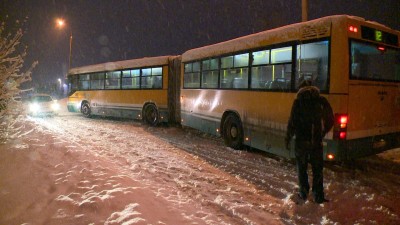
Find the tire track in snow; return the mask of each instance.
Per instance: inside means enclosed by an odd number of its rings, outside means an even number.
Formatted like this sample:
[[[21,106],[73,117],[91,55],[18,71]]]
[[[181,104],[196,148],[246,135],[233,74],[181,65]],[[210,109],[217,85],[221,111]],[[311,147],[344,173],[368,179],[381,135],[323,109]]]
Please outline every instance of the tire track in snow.
[[[223,145],[222,140],[216,140],[216,138],[206,136],[205,138],[203,133],[195,131],[189,128],[186,128],[182,131],[178,131],[172,135],[170,132],[166,132],[154,131],[154,134],[174,145],[191,153],[199,156],[208,162],[221,169],[235,176],[238,176],[253,183],[259,188],[276,197],[283,199],[295,189],[296,185],[296,176],[294,166],[284,161],[280,161],[273,158],[268,158],[260,152],[253,152],[234,150]],[[184,132],[190,132],[192,135],[185,135]],[[198,145],[193,145],[193,143],[205,143]]]

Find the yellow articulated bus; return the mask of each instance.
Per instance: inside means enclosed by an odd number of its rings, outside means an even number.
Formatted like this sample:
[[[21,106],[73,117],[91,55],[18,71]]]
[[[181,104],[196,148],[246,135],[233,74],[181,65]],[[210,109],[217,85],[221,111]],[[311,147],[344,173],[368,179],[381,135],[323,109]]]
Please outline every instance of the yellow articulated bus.
[[[294,158],[293,143],[290,152],[284,148],[284,139],[291,107],[297,92],[299,82],[304,79],[310,80],[319,88],[322,95],[328,99],[335,113],[335,126],[324,140],[324,155],[326,160],[346,160],[374,154],[386,150],[400,147],[400,66],[399,31],[393,30],[383,25],[352,16],[341,15],[326,17],[306,22],[290,25],[187,51],[182,56],[181,81],[181,125],[192,127],[211,134],[222,136],[226,144],[233,148],[239,148],[244,145],[263,150],[278,155],[290,158]]]
[[[172,104],[168,100],[168,87],[169,79],[169,75],[175,56],[162,56],[160,57],[155,57],[105,63],[80,67],[71,69],[68,75],[70,94],[67,105],[69,112],[81,112],[88,117],[92,115],[101,115],[125,118],[140,119],[151,125],[155,125],[161,122],[167,122],[169,117],[168,104]]]

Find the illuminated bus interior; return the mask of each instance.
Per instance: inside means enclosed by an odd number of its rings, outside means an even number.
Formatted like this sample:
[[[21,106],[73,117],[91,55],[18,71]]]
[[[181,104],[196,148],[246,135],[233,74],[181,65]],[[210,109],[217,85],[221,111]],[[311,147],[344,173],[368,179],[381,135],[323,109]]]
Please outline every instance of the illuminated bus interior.
[[[327,93],[329,84],[329,40],[318,41],[277,48],[269,48],[231,55],[202,60],[193,62],[185,63],[184,68],[184,81],[183,88],[188,89],[192,88],[199,89],[238,89],[266,91],[296,91],[299,81],[306,79],[310,80],[322,91]],[[292,73],[294,60],[296,61],[295,74],[293,86],[292,84]],[[295,51],[295,58],[293,58],[293,51]]]
[[[157,67],[143,68],[128,69],[113,71],[109,71],[97,72],[73,75],[69,76],[71,88],[70,86],[70,91],[83,90],[101,90],[134,89],[162,89],[163,75],[162,66]]]

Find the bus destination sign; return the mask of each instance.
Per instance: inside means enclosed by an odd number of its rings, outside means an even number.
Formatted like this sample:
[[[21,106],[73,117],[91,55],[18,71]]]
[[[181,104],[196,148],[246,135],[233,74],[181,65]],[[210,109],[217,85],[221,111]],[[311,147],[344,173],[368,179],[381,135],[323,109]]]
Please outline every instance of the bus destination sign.
[[[397,35],[382,31],[375,29],[369,27],[361,26],[361,35],[363,39],[371,40],[372,41],[379,42],[390,45],[397,46],[398,46],[399,42],[398,41],[398,37]]]

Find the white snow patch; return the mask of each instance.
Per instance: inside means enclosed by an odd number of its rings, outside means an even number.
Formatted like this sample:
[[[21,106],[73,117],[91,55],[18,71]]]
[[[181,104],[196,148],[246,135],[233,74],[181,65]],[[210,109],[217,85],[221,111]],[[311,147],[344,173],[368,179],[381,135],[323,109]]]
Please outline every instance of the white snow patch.
[[[58,209],[57,213],[52,217],[58,219],[59,219],[65,218],[69,215],[67,214],[65,209]]]
[[[147,221],[141,217],[137,217],[142,214],[134,209],[140,205],[136,203],[132,203],[132,204],[127,205],[124,210],[120,212],[116,212],[112,213],[110,217],[106,220],[105,225],[114,224],[119,224],[126,225],[135,224],[142,221]]]
[[[338,223],[335,223],[328,218],[326,217],[328,216],[324,215],[321,220],[321,225],[325,225],[332,224],[336,225]]]
[[[29,145],[27,144],[17,144],[13,147],[16,149],[22,149],[20,150],[24,149],[28,149],[29,147]]]
[[[291,196],[292,198],[293,194],[287,194],[286,198],[283,199],[284,206],[285,205],[289,205],[291,202]]]

